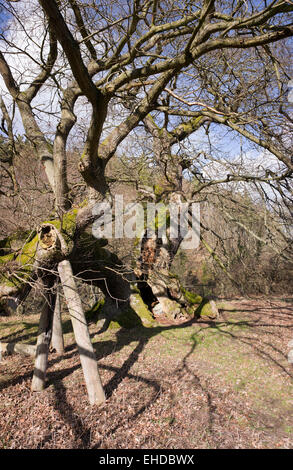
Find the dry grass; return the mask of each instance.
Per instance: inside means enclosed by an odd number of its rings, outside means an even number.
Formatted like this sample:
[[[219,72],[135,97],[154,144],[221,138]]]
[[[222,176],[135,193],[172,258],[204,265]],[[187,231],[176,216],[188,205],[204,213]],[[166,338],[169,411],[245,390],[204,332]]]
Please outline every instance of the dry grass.
[[[293,315],[292,302],[279,299],[269,300],[259,299],[250,300],[242,299],[233,302],[236,311],[223,311],[217,321],[198,321],[183,325],[160,326],[149,328],[109,330],[98,335],[100,324],[90,323],[90,330],[97,355],[100,372],[108,399],[102,407],[89,406],[78,355],[69,326],[69,319],[65,317],[66,354],[62,357],[51,353],[48,374],[48,386],[43,393],[31,393],[30,386],[33,369],[33,359],[18,355],[4,357],[0,365],[0,448],[142,448],[170,449],[189,448],[293,448],[293,367],[287,362],[288,342],[292,339]],[[29,316],[23,322],[18,318],[0,319],[0,341],[19,340],[33,341],[36,330],[37,316]]]

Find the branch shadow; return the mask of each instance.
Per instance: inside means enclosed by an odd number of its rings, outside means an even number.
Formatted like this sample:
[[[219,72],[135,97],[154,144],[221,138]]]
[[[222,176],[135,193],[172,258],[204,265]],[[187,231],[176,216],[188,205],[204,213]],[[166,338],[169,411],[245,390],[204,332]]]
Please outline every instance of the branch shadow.
[[[141,325],[129,330],[122,328],[115,333],[116,340],[99,341],[93,344],[97,361],[99,361],[113,353],[121,350],[132,342],[137,340],[137,344],[124,362],[121,367],[109,366],[98,362],[98,369],[114,372],[113,376],[104,387],[107,399],[109,400],[119,385],[126,377],[147,384],[152,391],[151,397],[130,417],[128,421],[134,421],[150,407],[157,399],[162,390],[159,380],[151,380],[142,376],[131,373],[131,369],[137,361],[151,338],[165,331],[182,329],[194,325],[200,326],[198,330],[192,335],[193,344],[173,373],[180,378],[186,372],[192,376],[194,384],[204,392],[208,408],[207,430],[212,434],[216,407],[213,402],[213,397],[198,375],[194,373],[188,365],[188,360],[193,354],[198,343],[198,335],[205,329],[215,329],[219,335],[227,336],[252,348],[256,355],[273,363],[274,366],[279,368],[291,378],[293,373],[262,347],[263,344],[269,346],[277,353],[285,358],[286,356],[279,348],[267,342],[261,342],[261,338],[240,334],[233,331],[234,327],[245,327],[251,331],[258,327],[267,326],[277,327],[274,323],[259,321],[259,319],[238,321],[198,319],[193,318],[188,321],[177,325],[158,326],[148,327]],[[54,406],[66,424],[69,424],[73,432],[75,440],[80,448],[100,448],[102,444],[102,439],[92,446],[91,441],[91,429],[83,424],[82,419],[76,415],[76,410],[67,402],[66,389],[62,382],[64,378],[80,368],[80,363],[70,368],[59,371],[48,372],[47,376],[48,384],[53,384],[55,397]],[[77,356],[77,345],[73,344],[66,348],[65,356],[52,358],[49,362],[49,367],[63,360]],[[1,384],[0,390],[8,386],[17,384],[31,377],[32,372],[30,372]],[[118,423],[107,431],[103,438],[115,433],[124,423]],[[50,434],[38,445],[42,446],[53,439],[54,435]],[[82,354],[92,357],[92,353],[83,349]],[[291,328],[293,325],[278,325],[278,327]],[[257,312],[257,308],[252,311]],[[248,309],[242,311],[248,312]]]

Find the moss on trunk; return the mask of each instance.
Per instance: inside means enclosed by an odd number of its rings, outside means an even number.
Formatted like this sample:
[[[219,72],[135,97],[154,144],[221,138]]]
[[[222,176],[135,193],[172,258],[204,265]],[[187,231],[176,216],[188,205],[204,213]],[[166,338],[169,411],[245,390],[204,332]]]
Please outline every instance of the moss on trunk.
[[[152,315],[147,306],[143,301],[139,293],[133,288],[129,298],[130,299],[126,303],[119,306],[114,302],[109,301],[109,299],[105,300],[100,300],[95,303],[91,309],[86,312],[88,320],[89,319],[94,316],[100,320],[104,318],[107,326],[103,329],[123,327],[128,329],[140,326],[150,327],[156,324],[155,320]]]
[[[65,242],[69,252],[73,247],[73,240],[76,229],[76,223],[77,209],[74,209],[63,216],[63,220],[53,220],[43,223],[39,232],[33,231],[28,231],[18,232],[0,241],[0,299],[5,302],[5,297],[21,295],[23,290],[27,287],[28,281],[32,280],[32,278],[37,268],[44,266],[49,268],[62,258],[62,250],[58,248],[54,254],[54,250],[46,250],[45,245],[41,243],[40,237],[41,229],[46,225],[55,227],[60,233]]]

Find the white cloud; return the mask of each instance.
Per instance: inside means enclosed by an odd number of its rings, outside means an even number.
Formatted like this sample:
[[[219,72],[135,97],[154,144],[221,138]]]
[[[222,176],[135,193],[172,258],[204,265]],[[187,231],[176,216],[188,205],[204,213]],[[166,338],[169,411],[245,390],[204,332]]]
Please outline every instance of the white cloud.
[[[29,1],[22,1],[14,5],[14,16],[7,21],[5,39],[0,39],[0,47],[11,70],[15,80],[23,92],[41,71],[42,65],[46,60],[49,49],[48,34],[47,34],[42,11],[37,0],[31,0]],[[56,131],[56,126],[60,117],[60,101],[62,97],[56,86],[55,82],[49,78],[33,100],[32,103],[37,121],[41,129],[47,137],[52,138]],[[58,44],[59,53],[53,71],[58,73],[57,78],[60,85],[65,88],[72,80],[72,74],[64,58],[64,54]],[[80,98],[77,103],[75,110],[81,124],[89,121],[90,111],[90,107],[85,98]],[[12,107],[12,99],[1,76],[0,77],[0,92],[3,97],[8,108],[11,113]],[[14,132],[22,135],[24,131],[18,110],[15,109]],[[79,126],[79,132],[76,134],[80,137],[82,126]]]

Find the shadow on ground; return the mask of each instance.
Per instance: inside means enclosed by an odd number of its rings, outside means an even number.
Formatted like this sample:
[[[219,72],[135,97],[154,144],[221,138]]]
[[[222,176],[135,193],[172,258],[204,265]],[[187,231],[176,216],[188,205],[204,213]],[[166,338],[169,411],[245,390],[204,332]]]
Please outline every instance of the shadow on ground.
[[[205,395],[208,408],[208,415],[207,424],[209,432],[213,434],[213,422],[216,409],[212,395],[206,385],[202,383],[201,378],[188,366],[188,360],[194,352],[198,344],[200,335],[204,331],[214,330],[219,336],[228,337],[237,343],[241,343],[250,348],[257,356],[270,362],[273,366],[292,378],[292,368],[284,366],[284,361],[278,360],[271,353],[264,349],[264,345],[268,346],[281,358],[286,359],[286,354],[271,342],[262,343],[259,337],[252,334],[258,328],[276,326],[276,320],[281,319],[278,328],[292,329],[293,324],[287,322],[292,320],[293,308],[286,306],[286,312],[282,312],[278,306],[266,307],[267,317],[265,321],[263,317],[259,318],[258,314],[262,309],[257,307],[253,309],[244,304],[243,309],[237,309],[238,313],[245,312],[250,314],[249,319],[241,320],[229,319],[226,312],[222,312],[219,320],[194,319],[178,325],[146,327],[142,325],[128,330],[121,328],[115,332],[115,340],[103,340],[103,335],[96,333],[91,335],[93,340],[97,340],[94,344],[99,369],[112,372],[113,376],[104,386],[108,401],[119,385],[126,377],[148,386],[152,394],[128,420],[133,422],[154,403],[163,391],[160,382],[160,378],[153,380],[131,372],[131,370],[150,340],[165,331],[182,330],[191,326],[198,328],[191,336],[190,348],[174,370],[174,376],[183,380],[187,372],[192,379],[193,385],[201,390]],[[56,371],[48,371],[47,378],[48,385],[54,385],[54,406],[65,423],[70,425],[78,448],[101,447],[101,441],[91,444],[91,429],[85,425],[67,400],[67,390],[63,383],[64,378],[70,375],[76,370],[80,368],[80,363],[71,367]],[[133,342],[137,343],[127,358],[120,367],[103,364],[100,361],[113,353],[122,350]],[[67,345],[64,356],[53,355],[49,362],[49,368],[63,360],[68,360],[78,356],[76,344]],[[32,371],[16,377],[1,382],[0,390],[15,385],[31,378]],[[25,325],[17,334],[15,340],[29,339],[30,335],[25,335]],[[119,423],[109,427],[108,435],[114,434],[120,427]],[[39,443],[42,447],[53,439],[50,433]],[[64,332],[71,332],[70,320],[64,322]],[[89,322],[96,322],[97,318],[93,317]],[[273,337],[274,331],[266,333]],[[282,324],[281,320],[286,320],[286,324]],[[28,324],[30,328],[36,325]],[[8,335],[1,339],[8,339]]]

